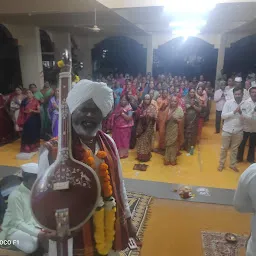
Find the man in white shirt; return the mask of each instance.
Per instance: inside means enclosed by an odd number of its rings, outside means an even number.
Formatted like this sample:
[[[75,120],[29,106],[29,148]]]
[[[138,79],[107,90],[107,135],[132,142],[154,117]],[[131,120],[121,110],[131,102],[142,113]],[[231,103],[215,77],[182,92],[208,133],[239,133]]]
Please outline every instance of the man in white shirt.
[[[248,168],[244,171],[240,177],[239,182],[234,198],[234,206],[239,212],[246,213],[252,213],[253,215],[251,225],[251,236],[248,242],[246,250],[246,256],[255,256],[256,254],[256,218],[255,214],[256,204],[256,164],[253,164]]]
[[[249,89],[250,98],[246,100],[242,106],[241,105],[242,115],[244,118],[244,125],[243,140],[240,145],[239,148],[238,153],[237,160],[241,162],[243,161],[244,150],[246,143],[249,137],[249,148],[247,157],[247,161],[253,164],[255,159],[254,159],[256,143],[256,86],[254,86]]]
[[[37,177],[38,169],[38,165],[34,163],[29,163],[21,166],[23,178],[23,183],[15,190],[11,193],[8,199],[8,206],[4,216],[2,227],[2,231],[0,235],[1,239],[12,240],[14,245],[20,250],[28,254],[35,252],[39,247],[39,243],[45,250],[43,251],[48,251],[48,242],[47,233],[43,232],[33,217],[31,209],[30,202],[31,189]]]
[[[225,96],[225,86],[226,82],[224,81],[220,81],[219,86],[220,84],[220,89],[216,90],[214,94],[214,100],[216,103],[216,122],[215,120],[216,133],[220,133],[221,116],[224,105],[226,101]]]
[[[234,82],[232,78],[229,78],[227,84],[227,86],[225,88],[225,94],[226,100],[229,100],[233,98],[233,94],[231,97],[232,98],[228,98],[231,96],[228,97],[228,93],[229,91],[234,89],[235,85],[234,87]]]
[[[236,166],[237,160],[237,156],[238,148],[243,138],[243,120],[242,113],[240,107],[242,103],[243,94],[243,90],[239,87],[233,89],[234,99],[230,100],[226,102],[223,108],[222,114],[222,118],[224,122],[222,134],[222,142],[220,158],[219,166],[218,171],[223,171],[227,155],[228,150],[230,147],[230,168],[236,172],[240,172],[239,171]]]
[[[244,89],[242,85],[242,78],[240,77],[236,77],[235,80],[234,85],[233,83],[234,87],[230,87],[230,86],[225,88],[226,100],[230,100],[235,98],[234,97],[233,89],[239,87],[241,88],[243,88],[243,96],[243,101],[247,100],[250,97],[248,92],[245,88]]]

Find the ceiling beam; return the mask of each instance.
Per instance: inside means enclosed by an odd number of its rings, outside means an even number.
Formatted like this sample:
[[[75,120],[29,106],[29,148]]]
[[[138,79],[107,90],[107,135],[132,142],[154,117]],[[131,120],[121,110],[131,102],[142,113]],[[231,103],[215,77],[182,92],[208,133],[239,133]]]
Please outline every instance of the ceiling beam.
[[[171,0],[167,0],[125,0],[96,0],[100,3],[111,9],[128,8],[144,7],[157,6],[163,6]],[[241,3],[254,2],[254,0],[220,0],[219,3]],[[204,0],[206,1],[208,0]]]

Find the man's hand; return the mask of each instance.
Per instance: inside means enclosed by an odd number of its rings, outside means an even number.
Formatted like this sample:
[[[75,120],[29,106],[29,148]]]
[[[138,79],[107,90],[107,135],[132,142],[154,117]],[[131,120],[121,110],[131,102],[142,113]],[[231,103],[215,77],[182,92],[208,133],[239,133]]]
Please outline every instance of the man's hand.
[[[241,110],[239,105],[234,112],[234,114],[239,113],[241,114]]]
[[[45,241],[45,239],[47,239],[46,233],[44,231],[40,231],[38,235],[38,240],[41,242]]]

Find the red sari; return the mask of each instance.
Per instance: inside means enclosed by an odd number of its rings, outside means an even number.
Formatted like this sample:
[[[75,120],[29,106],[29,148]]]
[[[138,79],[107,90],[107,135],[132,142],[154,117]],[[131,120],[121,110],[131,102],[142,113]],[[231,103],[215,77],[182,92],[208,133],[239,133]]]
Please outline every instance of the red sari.
[[[31,110],[40,110],[40,105],[37,99],[33,98],[31,99],[25,98],[22,102],[21,104],[19,116],[17,121],[17,125],[22,128],[21,145],[20,153],[21,152],[28,153],[35,152],[37,151],[40,145],[40,136],[41,122],[40,113],[38,113],[28,112]]]
[[[5,108],[5,102],[4,98],[2,94],[0,94],[0,133],[0,145],[3,144],[8,143],[14,139],[14,134],[15,134],[14,130],[14,126],[12,121]]]
[[[132,116],[132,108],[130,104],[126,105],[128,106],[123,107],[119,104],[114,111],[111,118],[112,118],[112,137],[116,144],[120,157],[121,158],[127,158],[129,153],[130,141],[131,137],[132,127],[134,126],[134,122],[133,119],[126,121],[122,115],[121,116],[121,112],[122,112],[129,116]]]

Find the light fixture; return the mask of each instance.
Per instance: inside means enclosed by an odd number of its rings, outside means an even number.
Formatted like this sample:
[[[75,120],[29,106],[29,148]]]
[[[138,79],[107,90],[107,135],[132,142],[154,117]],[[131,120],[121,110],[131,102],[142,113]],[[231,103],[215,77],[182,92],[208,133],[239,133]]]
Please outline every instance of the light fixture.
[[[186,39],[190,36],[195,36],[199,34],[200,32],[200,30],[198,29],[175,29],[177,30],[173,30],[173,35],[178,36],[180,36],[184,38],[185,39]]]
[[[200,28],[206,25],[206,20],[186,20],[182,21],[175,21],[170,23],[169,26],[174,27],[184,27],[189,28],[193,27],[193,28],[197,27],[195,28]]]

